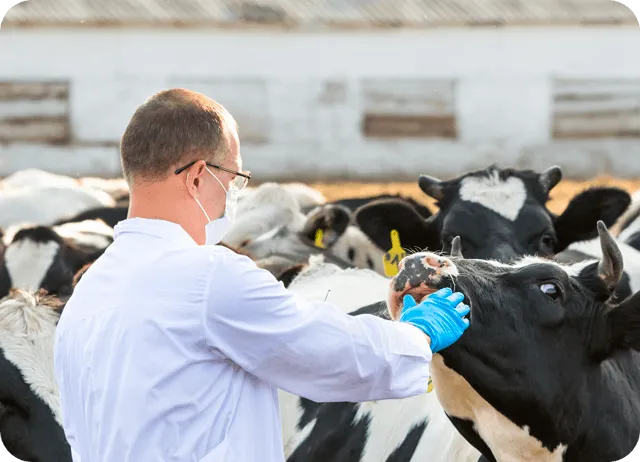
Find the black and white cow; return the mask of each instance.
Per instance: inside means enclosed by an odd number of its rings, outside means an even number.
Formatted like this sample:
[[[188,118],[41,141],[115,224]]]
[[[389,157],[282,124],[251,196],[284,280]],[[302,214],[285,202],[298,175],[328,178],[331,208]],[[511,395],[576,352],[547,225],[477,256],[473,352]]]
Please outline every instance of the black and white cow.
[[[10,288],[29,290],[44,289],[48,294],[64,297],[71,295],[74,274],[86,264],[98,258],[113,241],[113,229],[100,221],[87,220],[79,223],[70,223],[53,227],[41,226],[20,226],[9,228],[4,237],[5,252],[0,271],[5,273],[7,282],[1,283],[3,291],[0,296],[5,296]]]
[[[279,389],[280,411],[282,422],[284,451],[288,462],[313,462],[341,460],[346,462],[417,461],[477,462],[481,454],[459,434],[448,419],[433,392],[401,400],[388,400],[358,403],[321,403],[312,401],[313,397],[299,397]],[[347,313],[355,316],[369,314],[388,318],[385,301],[389,291],[389,278],[370,270],[362,269],[343,269],[325,261],[323,256],[312,257],[306,267],[292,269],[293,277],[288,289],[305,299],[319,301],[326,300],[335,304]]]
[[[433,393],[406,399],[367,403],[318,403],[280,391],[281,413],[283,420],[284,441],[288,462],[344,459],[355,462],[370,462],[382,460],[412,461],[431,460],[444,460],[454,462],[476,462],[481,453],[464,440],[451,424]],[[290,289],[311,300],[321,300],[328,295],[332,301],[352,315],[369,314],[389,318],[384,290],[389,288],[389,281],[381,276],[358,270],[346,271],[313,262],[303,268],[291,268]],[[612,296],[612,300],[620,300],[624,294],[630,294],[628,287],[619,283]],[[457,238],[455,251],[460,252],[460,242]],[[634,265],[640,263],[636,255]]]
[[[464,293],[470,309],[470,326],[456,344],[434,355],[431,371],[437,395],[451,421],[465,438],[484,455],[483,461],[532,461],[553,462],[616,461],[626,456],[636,447],[640,431],[640,291],[617,303],[611,299],[622,275],[624,261],[616,243],[603,222],[598,222],[597,227],[603,258],[566,265],[536,257],[526,257],[512,264],[463,258],[456,252],[450,257],[425,252],[413,254],[402,261],[399,272],[390,283],[389,311],[393,319],[398,319],[402,297],[408,294],[419,300],[445,286]]]
[[[54,360],[53,350],[56,326],[63,307],[57,299],[22,291],[14,291],[0,301],[0,437],[7,450],[15,457],[21,460],[36,462],[72,462],[71,452],[63,431],[58,390],[53,368]]]
[[[309,211],[303,224],[296,228],[286,224],[277,227],[252,240],[244,241],[238,248],[257,261],[274,260],[278,262],[275,266],[279,269],[286,265],[293,266],[307,261],[310,255],[321,253],[343,267],[353,267],[373,270],[384,275],[383,253],[353,222],[353,212],[364,205],[391,198],[412,207],[426,219],[431,215],[431,210],[411,198],[398,195],[379,195],[360,198],[348,198],[320,205]],[[315,245],[316,234],[319,230],[323,232],[322,240],[323,252]]]
[[[279,226],[250,241],[244,242],[239,248],[253,259],[258,261],[272,257],[284,257],[288,259],[290,265],[296,265],[307,261],[311,255],[322,253],[328,258],[343,267],[356,267],[382,271],[382,255],[379,251],[359,229],[351,225],[351,211],[344,206],[328,203],[317,207],[310,211],[304,223],[299,228],[295,229],[287,225]],[[316,233],[319,229],[323,232],[321,248],[316,246]]]
[[[412,251],[425,249],[449,252],[454,236],[461,236],[464,255],[471,258],[497,259],[505,262],[526,254],[545,256],[551,256],[565,249],[570,243],[596,238],[595,223],[600,219],[610,226],[625,212],[631,200],[630,195],[622,189],[609,187],[593,187],[575,196],[561,215],[554,215],[546,207],[550,192],[561,181],[562,173],[560,167],[552,167],[541,173],[528,170],[502,169],[492,166],[486,169],[468,173],[448,181],[442,181],[423,175],[419,178],[419,186],[427,195],[437,200],[438,212],[426,220],[412,207],[393,200],[381,200],[362,207],[355,212],[355,223],[383,252],[391,248],[390,232],[394,229],[398,231],[402,247]]]

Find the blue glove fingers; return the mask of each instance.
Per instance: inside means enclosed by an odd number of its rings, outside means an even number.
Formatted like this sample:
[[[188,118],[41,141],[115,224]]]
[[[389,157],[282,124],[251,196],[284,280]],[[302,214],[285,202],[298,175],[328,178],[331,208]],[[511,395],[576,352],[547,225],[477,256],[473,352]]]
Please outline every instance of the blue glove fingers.
[[[449,288],[444,288],[435,292],[428,297],[434,297],[432,296],[439,297],[446,297],[452,294],[452,290]]]
[[[454,305],[452,306],[457,306],[458,304],[464,300],[464,296],[461,292],[457,292],[447,297],[448,301]]]
[[[462,303],[461,303],[455,308],[457,313],[462,316],[464,316],[470,313],[470,307]]]
[[[405,295],[403,298],[403,306],[405,309],[417,306],[417,304],[413,296],[409,295]]]

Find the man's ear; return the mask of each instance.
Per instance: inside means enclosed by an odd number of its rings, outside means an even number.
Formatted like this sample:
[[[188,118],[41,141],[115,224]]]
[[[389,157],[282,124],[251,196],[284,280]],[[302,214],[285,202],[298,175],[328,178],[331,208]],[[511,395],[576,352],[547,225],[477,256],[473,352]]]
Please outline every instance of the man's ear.
[[[312,210],[307,217],[307,220],[299,233],[302,237],[312,242],[316,241],[318,229],[322,231],[322,243],[325,249],[333,246],[346,230],[351,220],[351,213],[349,209],[343,206],[335,204],[328,204],[319,206]]]
[[[436,221],[437,215],[431,216],[427,221],[410,205],[405,201],[394,199],[384,199],[371,202],[361,207],[354,212],[354,221],[363,233],[379,248],[384,251],[390,250],[392,246],[390,234],[392,230],[396,230],[399,235],[401,246],[406,250],[412,251],[428,249],[433,250],[439,250],[441,246],[439,232]]]
[[[628,192],[616,187],[592,187],[574,196],[562,214],[554,217],[554,225],[557,238],[557,243],[554,250],[558,253],[565,249],[572,243],[592,239],[598,236],[596,225],[598,221],[602,221],[608,227],[612,226],[625,211],[631,203],[631,197]]]
[[[193,196],[197,197],[201,184],[202,176],[206,171],[206,163],[203,161],[198,161],[193,165],[186,170],[185,180],[185,184],[189,193]]]

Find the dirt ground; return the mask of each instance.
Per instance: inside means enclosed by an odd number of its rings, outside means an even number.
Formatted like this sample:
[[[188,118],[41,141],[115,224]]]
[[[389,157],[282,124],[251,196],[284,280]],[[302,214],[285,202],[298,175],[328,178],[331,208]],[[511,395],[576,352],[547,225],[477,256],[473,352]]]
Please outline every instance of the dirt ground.
[[[323,193],[329,201],[350,197],[361,197],[378,194],[400,194],[411,197],[434,210],[434,201],[423,193],[419,188],[417,182],[412,183],[340,183],[334,184],[312,183],[308,185],[317,189]],[[579,192],[591,186],[616,186],[626,190],[631,193],[640,190],[640,178],[632,180],[621,179],[605,176],[601,176],[585,182],[581,182],[564,179],[552,190],[551,199],[548,204],[549,209],[556,214],[563,211],[571,198]]]

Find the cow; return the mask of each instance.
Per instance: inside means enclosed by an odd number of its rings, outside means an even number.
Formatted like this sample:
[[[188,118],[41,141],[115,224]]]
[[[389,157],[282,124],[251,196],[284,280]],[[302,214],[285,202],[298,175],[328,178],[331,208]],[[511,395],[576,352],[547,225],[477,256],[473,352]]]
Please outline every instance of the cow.
[[[401,400],[367,403],[317,403],[301,397],[296,397],[281,391],[280,397],[285,449],[289,462],[331,460],[338,459],[348,452],[344,460],[354,461],[401,460],[405,461],[444,460],[455,462],[477,462],[480,452],[464,440],[452,425],[433,393]],[[291,289],[312,300],[322,300],[322,296],[330,289],[331,300],[351,315],[370,314],[392,319],[387,306],[392,306],[392,302],[385,303],[380,291],[389,285],[388,280],[361,273],[358,284],[351,281],[341,281],[339,270],[334,268],[334,274],[315,263],[316,268],[307,273],[309,266],[291,269]],[[612,300],[621,300],[631,291],[619,282],[612,294]],[[461,242],[458,236],[454,241],[452,251],[456,254],[461,254]],[[306,274],[303,285],[296,285]],[[359,276],[357,270],[350,278]],[[635,266],[640,263],[636,255]]]
[[[331,203],[336,205],[343,206],[353,212],[365,205],[382,200],[399,200],[407,203],[411,206],[425,219],[427,219],[433,215],[432,211],[425,205],[417,201],[411,197],[405,196],[398,194],[379,194],[379,195],[360,197],[356,197],[339,199]]]
[[[482,461],[615,461],[626,457],[637,445],[640,428],[640,291],[616,303],[613,297],[624,267],[622,253],[603,221],[597,221],[597,228],[602,258],[566,265],[543,257],[528,256],[508,264],[492,260],[467,259],[457,248],[450,257],[429,252],[414,253],[402,260],[398,274],[390,281],[387,303],[390,317],[398,321],[403,297],[409,295],[419,302],[435,291],[447,287],[463,293],[470,308],[470,326],[456,343],[434,355],[431,370],[435,391],[449,419],[470,444],[483,454]]]
[[[129,190],[126,181],[122,178],[107,179],[95,177],[87,177],[75,178],[46,171],[40,169],[31,168],[18,171],[4,178],[0,183],[0,189],[14,189],[29,188],[35,185],[42,186],[76,187],[81,186],[103,191],[107,193],[117,200],[124,197],[128,196]]]
[[[632,195],[632,204],[621,218],[617,224],[619,227],[618,240],[640,251],[640,189]]]
[[[54,226],[57,226],[69,223],[75,223],[87,220],[100,220],[109,226],[113,228],[121,221],[127,219],[129,206],[127,204],[121,205],[97,207],[86,210],[74,215],[60,219],[54,222]]]
[[[71,451],[63,431],[58,389],[54,373],[53,353],[55,329],[64,305],[54,297],[26,291],[16,290],[0,300],[0,384],[0,437],[7,450],[15,457],[21,460],[37,462],[72,462]]]
[[[0,271],[5,273],[7,283],[2,283],[4,291],[0,293],[0,297],[5,296],[10,288],[17,288],[27,290],[44,290],[50,294],[68,298],[72,292],[74,274],[86,264],[98,258],[113,241],[113,229],[100,221],[88,220],[78,223],[71,223],[52,227],[36,225],[25,225],[8,228],[3,239],[6,247]]]
[[[248,242],[243,242],[239,248],[256,261],[274,256],[287,257],[293,265],[307,261],[310,255],[322,253],[344,268],[349,267],[357,267],[381,271],[382,261],[382,255],[363,233],[358,228],[350,225],[351,215],[350,210],[343,206],[329,203],[317,207],[310,211],[302,225],[297,230],[285,225],[279,226]],[[320,242],[316,241],[318,229],[323,232]]]
[[[26,223],[48,226],[63,218],[95,207],[114,206],[116,202],[108,193],[85,186],[49,185],[40,185],[36,184],[24,187],[4,189],[0,190],[0,227],[5,228]]]
[[[551,256],[567,248],[571,243],[596,237],[595,224],[600,219],[610,226],[624,213],[631,201],[629,193],[619,188],[611,187],[592,187],[576,195],[562,213],[557,215],[549,211],[546,206],[551,191],[562,179],[562,170],[556,165],[540,173],[529,170],[501,169],[492,165],[486,169],[470,172],[446,182],[426,175],[419,176],[419,186],[424,193],[437,200],[438,212],[426,220],[412,207],[394,200],[379,200],[361,207],[354,213],[354,221],[362,231],[383,253],[391,248],[391,231],[397,229],[402,247],[411,251],[424,250],[450,252],[454,236],[461,236],[464,255],[470,258],[510,260],[525,254]]]
[[[405,399],[357,403],[320,403],[279,390],[279,397],[285,454],[289,462],[317,462],[331,460],[340,460],[356,462],[429,460],[459,462],[476,462],[481,454],[459,434],[447,418],[434,393],[429,393]],[[314,256],[302,267],[292,268],[291,282],[288,289],[306,300],[327,301],[335,304],[351,316],[374,315],[390,319],[386,310],[386,302],[390,279],[374,271],[363,269],[343,269],[325,260],[323,256]]]
[[[256,188],[239,203],[235,220],[232,226],[223,238],[223,243],[237,248],[280,225],[287,225],[294,229],[300,229],[306,220],[296,197],[286,188],[279,184],[270,182],[262,184]]]
[[[353,213],[364,205],[387,199],[393,199],[415,208],[426,220],[432,213],[427,207],[408,197],[384,194],[359,198],[347,198],[319,205],[309,211],[302,226],[296,229],[284,224],[268,231],[255,239],[242,242],[240,248],[255,260],[263,260],[274,256],[283,262],[276,265],[279,270],[284,264],[284,258],[288,258],[289,264],[293,266],[307,261],[310,255],[317,254],[321,252],[344,268],[353,267],[373,270],[384,275],[383,253],[353,222]],[[316,241],[318,231],[322,231],[321,242]],[[318,242],[321,246],[325,251],[318,250]]]

